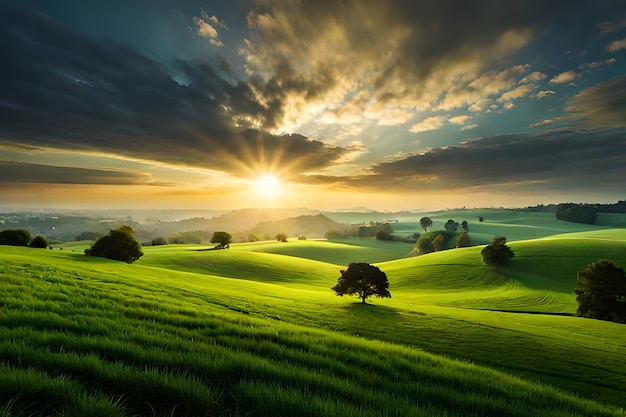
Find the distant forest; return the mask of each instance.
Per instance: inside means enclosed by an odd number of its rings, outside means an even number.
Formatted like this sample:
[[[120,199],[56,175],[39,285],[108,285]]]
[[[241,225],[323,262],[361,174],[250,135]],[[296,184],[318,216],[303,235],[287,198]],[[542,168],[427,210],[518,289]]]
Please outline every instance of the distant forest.
[[[524,211],[533,212],[551,212],[555,213],[557,220],[561,220],[570,222],[586,224],[596,224],[597,214],[600,213],[626,214],[626,200],[621,200],[616,203],[608,204],[594,203],[596,204],[578,203],[566,203],[534,206],[525,208]]]

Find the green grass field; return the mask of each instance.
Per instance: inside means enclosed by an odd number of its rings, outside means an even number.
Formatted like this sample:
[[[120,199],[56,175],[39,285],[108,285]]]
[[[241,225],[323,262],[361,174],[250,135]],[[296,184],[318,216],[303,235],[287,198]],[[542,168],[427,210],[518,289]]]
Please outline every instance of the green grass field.
[[[486,227],[519,232],[520,239],[508,239],[516,255],[511,264],[497,273],[482,263],[479,246],[407,258],[411,244],[370,240],[262,242],[232,245],[231,250],[205,251],[202,245],[170,245],[144,248],[145,256],[132,265],[86,256],[77,251],[0,247],[0,416],[437,416],[624,416],[626,384],[626,325],[573,317],[576,307],[573,291],[577,270],[602,257],[626,268],[626,229],[555,225],[534,217],[531,223],[492,214]],[[330,289],[347,263],[355,261],[376,263],[388,275],[392,297],[362,305],[358,299],[336,297]],[[542,235],[529,239],[535,227],[542,227]]]

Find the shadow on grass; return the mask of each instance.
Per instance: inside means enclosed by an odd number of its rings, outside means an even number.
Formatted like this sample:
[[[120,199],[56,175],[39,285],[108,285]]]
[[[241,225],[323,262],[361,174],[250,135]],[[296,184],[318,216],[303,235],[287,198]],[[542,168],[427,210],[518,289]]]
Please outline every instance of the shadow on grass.
[[[356,302],[347,305],[343,307],[349,314],[354,315],[358,315],[364,317],[379,318],[390,319],[399,318],[400,312],[396,309],[391,307],[373,304],[369,303]]]

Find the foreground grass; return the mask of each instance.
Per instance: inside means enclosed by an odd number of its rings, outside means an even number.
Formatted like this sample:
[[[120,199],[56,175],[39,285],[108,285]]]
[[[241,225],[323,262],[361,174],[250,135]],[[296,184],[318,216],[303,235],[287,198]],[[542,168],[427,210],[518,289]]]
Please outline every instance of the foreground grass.
[[[146,255],[138,264],[128,265],[63,252],[0,247],[0,332],[0,415],[109,415],[114,416],[151,415],[295,415],[554,416],[622,416],[617,409],[577,397],[574,392],[623,407],[626,338],[620,325],[553,315],[532,315],[480,310],[479,298],[489,292],[494,298],[487,305],[495,308],[498,290],[529,297],[519,304],[528,307],[539,289],[521,280],[533,278],[533,248],[520,242],[518,260],[529,264],[519,272],[512,267],[505,278],[480,271],[471,249],[447,252],[448,259],[420,257],[383,264],[392,282],[393,299],[380,306],[363,306],[333,296],[328,289],[336,280],[338,265],[272,254],[240,250],[200,252],[191,247],[146,248]],[[567,389],[570,393],[486,368],[423,352],[414,347],[486,364]],[[565,278],[548,286],[553,293],[566,294]],[[556,300],[545,302],[543,308],[561,311]],[[460,309],[464,297],[479,304]],[[451,272],[454,265],[469,273]]]

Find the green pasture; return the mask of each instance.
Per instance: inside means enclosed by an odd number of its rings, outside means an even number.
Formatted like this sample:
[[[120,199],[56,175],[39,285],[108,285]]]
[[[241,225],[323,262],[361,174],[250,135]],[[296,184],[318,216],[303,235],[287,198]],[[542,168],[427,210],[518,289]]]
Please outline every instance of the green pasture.
[[[494,236],[505,236],[510,241],[536,239],[564,233],[599,231],[618,227],[622,227],[626,224],[624,215],[598,214],[602,221],[597,225],[586,225],[556,220],[554,213],[538,213],[507,210],[461,210],[430,214],[425,213],[433,222],[432,230],[443,230],[446,222],[451,219],[460,223],[465,220],[468,222],[470,236],[474,244],[488,244]],[[416,232],[423,233],[424,231],[417,220],[412,222],[400,222],[391,224],[395,236],[404,237]],[[481,216],[485,219],[482,223],[478,221]]]
[[[262,242],[232,245],[230,250],[207,251],[203,245],[169,245],[143,248],[145,255],[132,265],[82,255],[77,251],[0,247],[0,416],[246,416],[302,415],[309,416],[623,416],[626,403],[626,334],[624,325],[574,317],[576,306],[573,291],[577,270],[597,259],[608,258],[626,269],[626,229],[596,229],[509,243],[516,255],[511,264],[497,273],[482,263],[479,246],[405,258],[412,244],[369,240]],[[330,289],[347,262],[375,262],[389,277],[392,298],[361,305],[358,299],[336,297]]]

